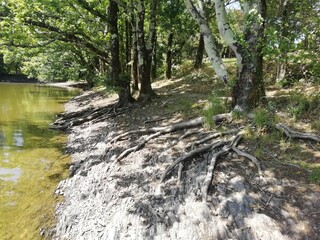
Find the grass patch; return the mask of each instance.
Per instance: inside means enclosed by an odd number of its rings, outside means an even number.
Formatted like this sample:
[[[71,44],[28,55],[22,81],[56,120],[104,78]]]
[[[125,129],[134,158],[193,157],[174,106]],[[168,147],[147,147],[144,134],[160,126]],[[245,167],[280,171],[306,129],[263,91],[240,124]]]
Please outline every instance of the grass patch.
[[[310,115],[316,115],[319,113],[320,109],[320,94],[318,94],[307,96],[305,94],[299,93],[294,93],[290,95],[289,99],[289,103],[288,110],[291,116],[295,118],[296,120],[310,117]]]
[[[229,108],[228,103],[228,99],[220,96],[219,93],[216,92],[210,97],[208,101],[208,105],[206,107],[203,111],[203,115],[205,119],[205,126],[209,128],[211,128],[213,125],[214,127],[213,116],[215,116],[215,115],[227,112]]]
[[[312,171],[312,173],[311,173],[309,178],[311,182],[320,183],[320,166],[316,166],[318,167],[314,167]]]
[[[253,120],[256,126],[260,128],[268,128],[272,126],[274,122],[274,114],[267,110],[268,109],[262,108],[256,108],[254,111],[254,116]]]

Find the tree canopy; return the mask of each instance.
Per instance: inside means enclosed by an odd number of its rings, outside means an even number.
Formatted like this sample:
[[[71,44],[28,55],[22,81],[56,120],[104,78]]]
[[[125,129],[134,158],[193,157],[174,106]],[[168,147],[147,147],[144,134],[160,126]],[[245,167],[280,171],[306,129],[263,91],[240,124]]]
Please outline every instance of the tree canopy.
[[[23,74],[47,81],[86,80],[91,87],[95,84],[104,84],[115,88],[124,99],[123,103],[132,101],[130,90],[130,81],[135,89],[140,88],[140,98],[151,98],[154,94],[151,85],[151,79],[164,73],[170,78],[172,69],[187,60],[195,61],[199,35],[203,36],[207,55],[218,77],[233,88],[233,106],[242,110],[250,110],[263,100],[266,81],[272,82],[276,81],[288,84],[303,78],[317,82],[320,74],[319,61],[320,29],[319,18],[319,2],[315,0],[293,1],[234,1],[172,0],[168,1],[120,0],[77,0],[57,1],[3,0],[0,7],[0,42],[1,50],[0,72]],[[226,56],[227,51],[229,56],[237,58],[238,75],[230,77],[221,59]],[[267,65],[272,71],[264,72]]]

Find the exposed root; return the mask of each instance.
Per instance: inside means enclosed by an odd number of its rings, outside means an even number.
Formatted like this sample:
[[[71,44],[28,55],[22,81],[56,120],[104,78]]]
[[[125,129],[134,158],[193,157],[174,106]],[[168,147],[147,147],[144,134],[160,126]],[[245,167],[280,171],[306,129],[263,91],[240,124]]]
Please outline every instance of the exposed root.
[[[139,150],[144,147],[144,145],[152,139],[153,139],[161,135],[163,133],[159,132],[156,132],[145,139],[140,143],[137,145],[133,147],[128,149],[123,152],[117,157],[115,161],[117,162],[119,161],[131,153],[135,151]]]
[[[284,133],[287,137],[292,138],[296,138],[309,140],[313,140],[317,142],[320,142],[320,136],[312,133],[306,133],[295,131],[291,129],[287,126],[283,124],[279,123],[280,124],[276,124],[275,127],[276,129]]]
[[[111,140],[109,141],[111,142],[115,142],[120,140],[130,135],[137,134],[147,134],[152,133],[161,132],[161,134],[165,134],[185,129],[198,127],[203,125],[205,121],[204,117],[201,117],[187,121],[181,122],[171,125],[163,127],[157,127],[142,129],[137,130],[129,131],[117,136]],[[231,113],[224,113],[226,114],[221,114],[215,115],[212,120],[216,123],[226,120],[230,120],[232,116],[231,117]]]
[[[209,144],[199,148],[195,149],[184,155],[175,160],[164,172],[160,181],[163,182],[167,176],[175,167],[177,165],[182,162],[192,158],[197,155],[207,152],[212,149],[214,149],[220,147],[225,144],[225,141],[216,141],[215,143]]]
[[[234,129],[224,132],[218,132],[210,135],[204,138],[194,142],[188,145],[186,148],[192,148],[196,146],[204,143],[216,138],[221,137],[225,135],[228,135],[233,134],[239,132],[239,129]]]
[[[238,134],[230,141],[229,145],[224,145],[221,150],[213,154],[210,164],[208,168],[206,177],[204,181],[203,186],[201,190],[203,198],[203,201],[206,201],[207,199],[208,190],[211,184],[212,178],[213,178],[213,174],[216,164],[218,157],[227,153],[232,149],[232,147],[237,145],[242,136],[239,134]]]
[[[190,151],[176,159],[163,173],[160,182],[164,182],[168,176],[175,168],[178,164],[178,181],[181,181],[184,164],[187,160],[191,159],[198,155],[208,152],[212,152],[213,154],[206,177],[203,184],[202,191],[203,199],[206,200],[209,188],[212,180],[213,174],[217,160],[219,157],[231,151],[235,152],[239,155],[247,158],[256,164],[259,174],[261,171],[261,166],[259,161],[253,156],[238,149],[237,146],[242,137],[241,128],[233,129],[223,132],[216,132],[198,140],[192,142],[187,145],[186,149],[190,149]],[[148,128],[140,129],[126,132],[115,137],[108,142],[112,143],[123,140],[134,134],[142,135],[151,134],[142,140],[136,145],[123,151],[115,160],[115,163],[120,161],[131,153],[141,149],[151,140],[163,135],[178,131],[202,126],[204,123],[204,118],[201,117],[187,121],[174,124],[169,126]],[[214,123],[221,123],[221,121],[230,120],[231,114],[227,113],[228,114],[221,114],[213,117]],[[192,135],[198,135],[203,132],[200,130],[189,130],[177,139],[178,142]],[[230,140],[221,139],[222,137],[227,135],[231,135]]]
[[[82,111],[60,115],[60,118],[55,121],[50,128],[56,130],[62,130],[62,131],[73,126],[78,126],[86,122],[95,121],[101,121],[108,118],[114,117],[118,115],[122,114],[129,108],[118,108],[117,110],[117,104],[113,104],[108,106],[97,108],[88,108]]]
[[[261,174],[262,170],[261,165],[258,159],[252,155],[249,154],[243,151],[242,151],[235,146],[234,147],[233,145],[232,150],[235,152],[240,156],[242,156],[252,161],[256,166],[258,170],[258,173]]]

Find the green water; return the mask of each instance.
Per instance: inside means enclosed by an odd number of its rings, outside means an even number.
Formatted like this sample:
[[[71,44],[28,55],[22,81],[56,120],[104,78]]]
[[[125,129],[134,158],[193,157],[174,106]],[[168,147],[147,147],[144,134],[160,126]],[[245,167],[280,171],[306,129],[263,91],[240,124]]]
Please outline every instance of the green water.
[[[57,113],[63,111],[63,103],[77,92],[64,89],[38,85],[28,84],[14,84],[0,83],[0,240],[14,239],[40,239],[40,229],[45,228],[53,224],[54,219],[53,215],[55,206],[57,202],[57,197],[53,195],[54,190],[60,180],[68,175],[69,157],[63,154],[63,147],[66,141],[66,136],[58,132],[54,131],[48,129],[49,124],[53,122]]]

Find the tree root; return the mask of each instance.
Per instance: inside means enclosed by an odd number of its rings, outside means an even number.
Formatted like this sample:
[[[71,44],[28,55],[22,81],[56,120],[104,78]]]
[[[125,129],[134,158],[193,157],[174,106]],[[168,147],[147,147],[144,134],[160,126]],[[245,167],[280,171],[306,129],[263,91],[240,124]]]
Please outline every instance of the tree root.
[[[202,147],[195,149],[184,155],[175,160],[164,172],[160,181],[163,182],[167,176],[175,167],[177,165],[187,160],[192,158],[197,155],[202,154],[211,150],[213,150],[224,145],[227,142],[223,141],[217,141],[211,144],[208,144]]]
[[[276,124],[275,127],[276,129],[284,133],[287,137],[291,138],[295,138],[311,140],[318,142],[320,142],[320,136],[312,133],[306,133],[295,131],[291,129],[287,126],[283,124],[279,123],[280,124]]]
[[[212,179],[217,160],[221,156],[229,152],[233,151],[240,156],[246,157],[256,165],[259,173],[261,173],[261,166],[259,160],[253,156],[236,148],[242,137],[241,127],[237,129],[233,129],[223,132],[216,132],[201,139],[193,142],[187,145],[185,149],[190,149],[190,151],[176,159],[163,173],[160,182],[163,183],[170,173],[174,170],[177,165],[179,166],[178,173],[178,181],[181,181],[184,162],[198,155],[208,152],[214,152],[202,187],[202,192],[203,200],[206,201],[208,192]],[[146,137],[136,145],[123,151],[115,160],[115,163],[120,161],[131,153],[142,149],[149,141],[162,135],[171,133],[177,131],[184,130],[201,126],[204,124],[204,118],[198,118],[183,122],[181,122],[167,126],[140,129],[126,132],[115,137],[110,140],[111,143],[123,140],[127,138],[131,135],[138,134],[142,135],[151,134]],[[231,113],[214,116],[213,119],[217,123],[231,118]],[[202,131],[197,130],[193,131],[188,131],[182,134],[177,140],[180,141],[192,135],[200,134],[198,133]],[[222,139],[220,138],[227,135],[233,135],[229,140]],[[196,146],[203,145],[200,147]]]
[[[117,104],[114,104],[103,107],[97,108],[89,108],[82,111],[64,114],[65,115],[60,115],[60,118],[55,121],[50,127],[51,129],[64,131],[65,130],[73,126],[78,126],[86,122],[92,121],[96,121],[95,122],[104,120],[108,118],[114,117],[117,115],[123,114],[126,109],[129,109],[127,108],[121,108],[117,109]]]
[[[208,190],[211,184],[212,178],[213,178],[213,174],[216,164],[218,157],[227,153],[231,150],[233,146],[236,146],[242,137],[240,134],[238,134],[230,141],[229,145],[224,145],[222,149],[217,152],[213,154],[210,164],[208,168],[207,174],[205,179],[201,190],[203,198],[203,201],[206,201],[207,199]]]
[[[187,121],[181,122],[171,125],[163,127],[157,127],[141,129],[137,130],[129,131],[117,136],[109,141],[111,142],[115,142],[125,138],[126,137],[130,135],[137,134],[148,134],[152,133],[161,132],[161,134],[165,134],[173,132],[190,128],[193,128],[201,126],[205,123],[205,121],[204,117],[201,117]],[[230,120],[232,117],[231,113],[224,113],[226,114],[221,114],[215,115],[212,120],[216,123],[218,123],[225,120]]]

